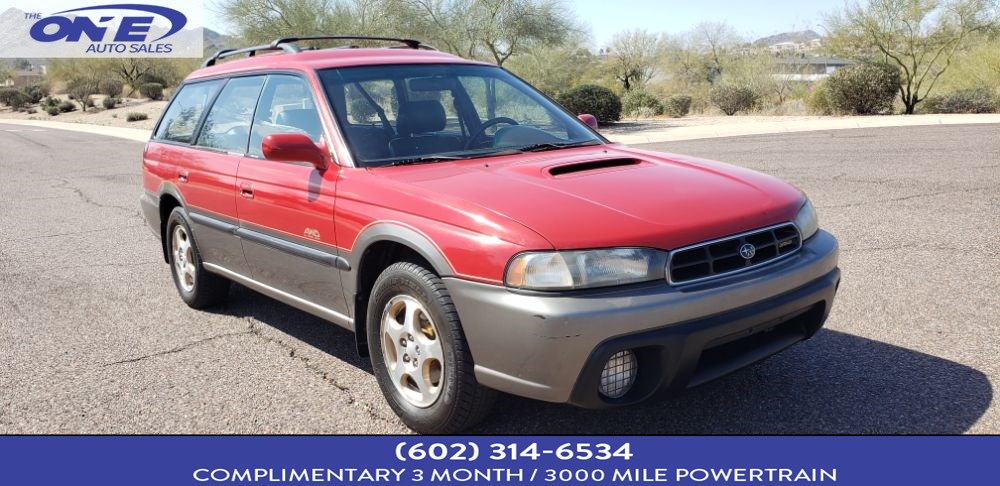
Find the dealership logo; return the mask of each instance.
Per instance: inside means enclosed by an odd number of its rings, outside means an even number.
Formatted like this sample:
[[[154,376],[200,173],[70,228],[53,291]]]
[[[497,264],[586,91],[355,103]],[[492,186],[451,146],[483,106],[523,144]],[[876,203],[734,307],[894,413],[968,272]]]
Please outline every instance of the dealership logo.
[[[748,243],[741,246],[739,250],[740,255],[745,259],[748,260],[752,259],[755,255],[756,249],[754,245]]]
[[[202,19],[201,0],[147,0],[142,3],[104,3],[96,4],[67,0],[57,0],[50,4],[55,14],[26,11],[18,14],[24,23],[18,26],[18,37],[7,36],[13,43],[4,50],[24,50],[16,55],[22,57],[202,57]],[[7,15],[17,9],[9,9]]]
[[[115,16],[103,15],[96,24],[90,17],[80,16],[71,18],[63,15],[65,14],[99,10],[129,10],[155,14],[167,19],[171,25],[170,30],[165,34],[153,40],[155,42],[174,34],[183,28],[187,22],[187,17],[179,11],[166,7],[136,4],[115,4],[80,8],[63,11],[37,21],[31,28],[31,37],[40,42],[51,42],[63,40],[70,42],[79,42],[84,35],[92,42],[103,42],[109,29],[108,26],[97,25],[115,20]],[[155,17],[148,16],[121,16],[121,22],[114,37],[114,42],[147,42],[147,37]]]

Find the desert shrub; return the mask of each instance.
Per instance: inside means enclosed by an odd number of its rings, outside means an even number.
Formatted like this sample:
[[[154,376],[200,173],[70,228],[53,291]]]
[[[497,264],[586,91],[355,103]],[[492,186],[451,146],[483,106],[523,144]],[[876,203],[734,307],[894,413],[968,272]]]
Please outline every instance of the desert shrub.
[[[62,101],[57,107],[58,111],[62,113],[72,112],[76,110],[76,105],[69,101]]]
[[[940,113],[944,114],[967,113],[994,113],[998,111],[998,107],[992,91],[986,88],[956,90],[946,95],[932,96],[925,99],[918,106],[921,113]]]
[[[138,80],[138,84],[140,88],[144,84],[159,84],[163,87],[171,86],[169,82],[164,76],[154,72],[147,72],[142,75]]]
[[[98,89],[98,83],[94,80],[82,78],[77,78],[68,82],[67,89],[70,99],[75,99],[86,112],[86,108],[94,106],[91,96],[97,93]]]
[[[759,98],[757,94],[751,87],[732,84],[720,84],[712,88],[710,92],[710,99],[719,109],[729,117],[741,111],[746,111],[753,107],[757,102]]]
[[[59,100],[51,96],[48,96],[42,100],[41,105],[44,107],[56,107],[60,104]]]
[[[942,113],[941,108],[945,98],[945,95],[931,95],[920,101],[916,108],[916,112],[923,114],[931,114]]]
[[[645,117],[662,115],[664,111],[663,104],[653,95],[646,91],[637,89],[633,89],[625,93],[621,99],[622,111],[626,116],[638,116]]]
[[[102,104],[104,108],[109,110],[116,108],[118,104],[121,100],[115,97],[111,96],[107,96],[102,100]]]
[[[124,85],[122,81],[115,79],[103,79],[98,82],[98,93],[110,97],[116,97],[121,96]]]
[[[30,104],[30,100],[29,96],[19,89],[13,88],[0,88],[0,103],[8,106],[16,111],[21,109]]]
[[[49,106],[45,108],[45,110],[50,116],[56,116],[60,114],[60,110],[58,106]]]
[[[33,108],[30,108],[25,111],[29,114],[35,114],[37,113],[37,109]]]
[[[900,74],[898,69],[887,64],[871,63],[864,63],[848,66],[840,69],[835,72],[824,82],[830,106],[833,112],[845,114],[877,114],[890,113],[900,86]]]
[[[582,85],[564,92],[557,101],[571,112],[577,114],[590,114],[595,116],[600,123],[611,123],[621,119],[622,105],[621,100],[614,92],[607,88],[594,85]]]
[[[163,85],[159,83],[145,83],[139,86],[139,91],[142,96],[154,101],[163,99]]]
[[[128,112],[125,119],[129,122],[143,121],[148,119],[148,115],[144,113],[132,112]]]
[[[818,83],[812,90],[805,99],[806,108],[809,113],[817,115],[832,115],[833,111],[829,99],[827,88],[824,83]]]
[[[692,103],[692,97],[687,95],[672,95],[664,100],[664,113],[672,117],[679,118],[687,115],[690,111]]]
[[[30,85],[22,88],[23,93],[28,97],[31,104],[37,104],[44,98],[49,95],[48,88],[42,85],[36,85]]]

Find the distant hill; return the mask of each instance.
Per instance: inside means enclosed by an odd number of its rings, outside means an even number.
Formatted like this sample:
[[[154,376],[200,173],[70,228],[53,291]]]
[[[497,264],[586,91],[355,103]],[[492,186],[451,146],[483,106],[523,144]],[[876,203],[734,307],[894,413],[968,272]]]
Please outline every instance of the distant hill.
[[[207,55],[211,55],[224,48],[233,48],[231,38],[208,28],[203,28],[203,35],[204,51]]]
[[[770,46],[786,42],[803,43],[818,39],[822,39],[821,35],[812,30],[803,30],[805,31],[787,32],[761,38],[754,41],[753,44],[757,46]]]

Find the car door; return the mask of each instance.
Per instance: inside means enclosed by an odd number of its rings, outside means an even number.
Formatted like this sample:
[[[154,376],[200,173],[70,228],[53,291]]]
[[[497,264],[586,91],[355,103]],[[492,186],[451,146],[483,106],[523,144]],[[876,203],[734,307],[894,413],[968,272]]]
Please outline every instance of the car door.
[[[172,181],[179,191],[187,210],[202,259],[207,264],[219,265],[238,273],[248,271],[240,242],[234,233],[238,223],[235,200],[236,196],[236,172],[240,156],[198,145],[195,140],[208,110],[212,107],[224,105],[227,100],[217,96],[227,83],[225,78],[185,84],[172,99],[154,138],[169,147],[167,156],[175,168]]]
[[[239,195],[236,202],[245,255],[254,280],[344,317],[348,311],[341,284],[339,262],[343,261],[335,244],[334,209],[338,171],[335,165],[321,171],[308,163],[299,164],[270,161],[263,157],[261,145],[267,135],[281,133],[299,133],[307,135],[316,143],[330,143],[323,127],[312,89],[304,77],[288,74],[273,74],[268,76],[255,112],[247,157],[239,165],[237,181]],[[337,320],[344,324],[346,318]]]
[[[236,77],[228,80],[215,99],[200,125],[192,152],[186,157],[185,166],[189,170],[186,184],[192,222],[203,258],[206,262],[219,265],[238,274],[247,276],[251,273],[245,259],[242,245],[236,233],[238,218],[236,203],[236,180],[238,166],[248,150],[249,136],[255,108],[265,80],[265,75]]]

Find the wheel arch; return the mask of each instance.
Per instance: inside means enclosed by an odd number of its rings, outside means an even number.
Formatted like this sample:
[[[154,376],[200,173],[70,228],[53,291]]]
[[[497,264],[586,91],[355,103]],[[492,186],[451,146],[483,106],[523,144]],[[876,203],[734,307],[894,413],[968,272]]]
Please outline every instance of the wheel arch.
[[[161,247],[163,254],[164,261],[169,263],[169,259],[167,243],[168,236],[166,230],[167,221],[174,208],[179,207],[186,208],[183,197],[175,186],[165,183],[160,186],[158,193],[159,229]]]
[[[355,242],[350,261],[351,268],[355,269],[353,278],[344,279],[345,293],[353,307],[354,331],[357,350],[360,356],[368,356],[367,337],[367,313],[368,301],[376,279],[389,266],[402,260],[420,264],[442,277],[455,275],[452,266],[438,246],[433,243],[429,237],[412,228],[396,223],[376,223],[364,229]]]

